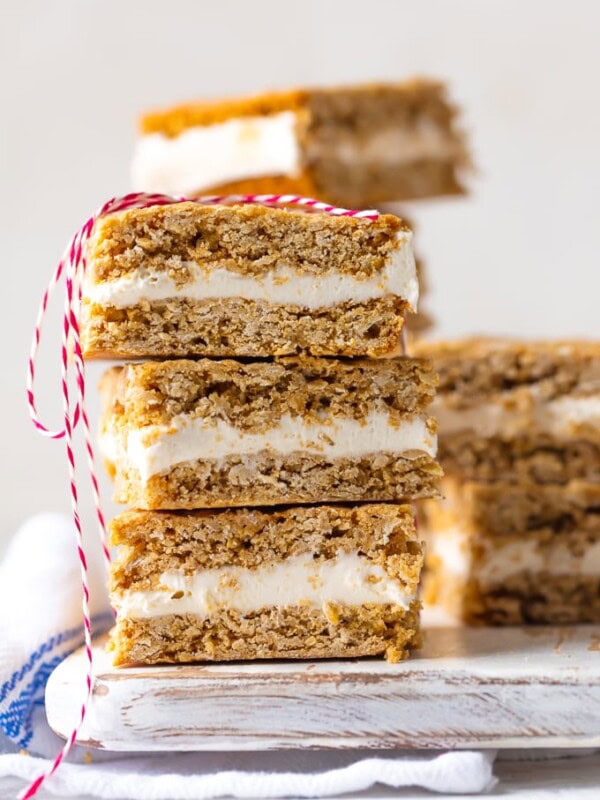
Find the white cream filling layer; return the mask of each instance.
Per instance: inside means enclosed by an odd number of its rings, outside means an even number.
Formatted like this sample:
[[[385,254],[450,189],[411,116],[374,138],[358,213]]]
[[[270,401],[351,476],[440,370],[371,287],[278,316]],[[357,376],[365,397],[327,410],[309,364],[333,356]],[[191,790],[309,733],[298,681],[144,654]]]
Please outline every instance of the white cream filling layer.
[[[340,553],[333,559],[319,561],[305,554],[251,569],[239,567],[225,567],[200,571],[191,577],[179,572],[165,572],[160,577],[161,589],[152,591],[129,591],[112,597],[119,617],[146,618],[170,614],[193,614],[204,617],[225,608],[244,613],[254,612],[264,608],[302,606],[320,608],[327,603],[362,605],[368,603],[383,604],[390,603],[407,609],[415,597],[415,590],[406,590],[399,581],[390,578],[383,568],[357,553]]]
[[[457,526],[439,531],[426,531],[425,540],[427,558],[439,559],[445,571],[460,579],[466,579],[470,576],[471,562],[470,537]]]
[[[496,540],[485,543],[477,538],[477,549],[484,548],[475,561],[472,555],[473,537],[456,527],[427,536],[427,553],[441,559],[444,570],[460,579],[475,578],[482,586],[495,585],[520,572],[545,573],[551,576],[568,576],[579,575],[583,577],[600,576],[600,542],[596,542],[587,548],[582,555],[575,555],[561,542],[546,542],[542,545],[533,538],[523,537],[518,540],[511,539],[502,544]]]
[[[136,191],[162,192],[168,194],[186,194],[228,182],[267,175],[296,175],[300,168],[300,155],[296,132],[296,116],[294,112],[287,111],[271,115],[231,119],[221,123],[189,128],[174,138],[157,133],[142,136],[137,142],[132,166],[132,183]]]
[[[589,426],[600,430],[600,396],[576,397],[566,396],[545,402],[527,397],[527,402],[519,405],[512,405],[508,399],[497,403],[483,403],[472,407],[455,409],[446,404],[440,396],[435,398],[431,407],[431,414],[437,418],[441,435],[471,431],[483,438],[499,435],[507,438],[534,430],[559,438],[572,436],[579,426]]]
[[[263,276],[244,274],[221,268],[209,270],[192,263],[184,264],[192,273],[192,280],[178,285],[169,274],[141,268],[121,278],[100,283],[86,281],[84,295],[91,303],[122,308],[135,305],[143,300],[150,302],[178,298],[197,300],[240,298],[277,304],[293,305],[313,309],[333,306],[346,302],[363,302],[391,295],[403,298],[416,312],[419,289],[412,245],[412,231],[401,231],[398,235],[398,248],[390,255],[384,268],[376,274],[367,278],[339,272],[325,274],[303,273],[284,265],[280,265]]]
[[[403,128],[397,125],[380,128],[362,139],[354,138],[342,139],[333,146],[328,143],[325,149],[316,142],[311,149],[311,155],[326,157],[352,165],[357,164],[384,164],[388,166],[403,165],[422,160],[445,160],[452,159],[459,155],[461,148],[457,141],[448,134],[447,130],[429,119],[419,119],[413,127]]]
[[[101,448],[106,457],[113,461],[122,459],[139,472],[142,480],[166,471],[179,463],[197,460],[221,459],[230,456],[250,456],[265,450],[284,456],[296,452],[321,455],[329,459],[358,457],[384,451],[399,454],[419,451],[435,457],[437,446],[437,436],[429,431],[426,417],[415,417],[392,424],[387,414],[382,412],[371,412],[364,421],[332,417],[320,423],[306,421],[288,414],[282,416],[277,425],[260,434],[245,432],[222,420],[209,420],[184,416],[174,419],[169,427],[151,426],[129,431],[124,452],[108,430],[101,438]]]

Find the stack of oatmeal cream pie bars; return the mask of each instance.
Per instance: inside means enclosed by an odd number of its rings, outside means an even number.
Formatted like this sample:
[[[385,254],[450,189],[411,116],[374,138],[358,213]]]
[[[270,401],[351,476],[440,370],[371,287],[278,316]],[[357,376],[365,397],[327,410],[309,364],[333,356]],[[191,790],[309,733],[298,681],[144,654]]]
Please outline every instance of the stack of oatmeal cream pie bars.
[[[442,607],[465,622],[491,624],[600,622],[600,343],[592,341],[554,341],[532,342],[481,338],[417,345],[421,355],[432,358],[441,378],[433,410],[439,422],[440,459],[445,472],[442,502],[427,501],[424,531],[428,549],[425,601]]]
[[[441,471],[436,461],[436,428],[428,413],[437,381],[429,360],[400,355],[404,316],[416,307],[418,289],[410,229],[396,216],[342,216],[255,204],[212,205],[183,202],[116,213],[98,220],[90,240],[83,303],[82,339],[85,356],[137,360],[108,370],[101,384],[104,406],[100,435],[103,455],[114,480],[117,500],[132,507],[112,521],[112,542],[120,548],[111,573],[111,598],[118,615],[111,642],[116,665],[240,659],[345,657],[384,654],[391,662],[403,658],[418,639],[419,609],[417,590],[423,557],[411,500],[436,496]]]
[[[410,228],[396,216],[338,216],[256,204],[201,204],[184,202],[115,214],[98,221],[90,244],[83,307],[84,356],[142,360],[109,370],[101,384],[105,408],[101,426],[102,451],[116,487],[116,500],[133,507],[112,522],[112,540],[121,550],[111,572],[111,593],[118,619],[111,639],[116,664],[286,657],[330,657],[381,654],[399,660],[418,639],[417,589],[423,556],[411,500],[435,496],[441,471],[436,461],[436,428],[428,413],[436,380],[429,361],[401,356],[401,337],[406,314],[417,310],[418,282]],[[234,100],[190,103],[143,116],[132,172],[136,190],[182,195],[293,192],[351,208],[463,192],[461,172],[467,161],[465,147],[442,83],[415,79],[404,83],[287,91]],[[425,315],[413,315],[416,330],[429,324]]]
[[[133,507],[112,522],[112,541],[121,548],[110,579],[118,620],[111,639],[116,664],[289,657],[310,658],[383,654],[397,661],[418,641],[418,582],[424,556],[411,501],[425,497],[421,532],[428,546],[424,599],[469,623],[600,622],[600,345],[596,342],[523,342],[492,338],[415,344],[415,358],[406,357],[400,345],[406,316],[410,313],[413,339],[430,324],[426,315],[415,316],[419,284],[409,226],[393,214],[341,216],[262,204],[184,202],[118,213],[97,222],[90,246],[82,312],[85,356],[143,360],[110,370],[103,380],[102,449],[120,501]],[[135,189],[189,195],[269,192],[303,194],[350,208],[364,208],[464,192],[463,176],[470,160],[443,83],[417,79],[402,83],[291,91],[234,100],[190,103],[143,116],[133,170]],[[436,425],[429,414],[439,419],[443,501],[438,500],[441,468],[436,461]]]

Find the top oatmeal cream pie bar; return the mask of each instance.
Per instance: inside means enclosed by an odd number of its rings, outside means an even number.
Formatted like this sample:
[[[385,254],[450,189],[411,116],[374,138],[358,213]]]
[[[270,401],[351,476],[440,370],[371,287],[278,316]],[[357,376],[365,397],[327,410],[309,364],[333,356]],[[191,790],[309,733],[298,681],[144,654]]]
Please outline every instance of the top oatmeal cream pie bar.
[[[399,351],[404,314],[417,309],[418,285],[410,229],[397,216],[356,217],[252,205],[202,205],[191,201],[114,213],[97,221],[87,249],[88,266],[83,289],[82,320],[82,346],[85,357],[264,357],[299,354],[338,356],[385,356]]]
[[[463,137],[456,124],[456,110],[448,101],[444,84],[436,81],[415,79],[396,83],[296,90],[236,99],[190,103],[146,114],[142,119],[133,164],[133,183],[137,190],[184,194],[215,192],[291,192],[317,197],[342,206],[362,208],[387,202],[463,193],[462,173],[469,162]]]

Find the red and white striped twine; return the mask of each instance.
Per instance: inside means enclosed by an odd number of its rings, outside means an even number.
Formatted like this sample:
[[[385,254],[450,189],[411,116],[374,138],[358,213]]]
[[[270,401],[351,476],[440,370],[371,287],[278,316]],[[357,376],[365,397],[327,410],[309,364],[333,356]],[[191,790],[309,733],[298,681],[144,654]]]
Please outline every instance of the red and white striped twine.
[[[80,342],[79,316],[86,266],[86,247],[95,222],[99,217],[125,210],[192,201],[201,204],[248,204],[297,206],[338,216],[347,216],[374,220],[380,215],[374,210],[350,210],[336,207],[314,199],[293,195],[262,194],[258,195],[214,195],[195,198],[173,197],[160,194],[132,193],[125,196],[108,200],[84,224],[70,241],[43,295],[37,316],[27,370],[27,401],[32,422],[40,434],[51,439],[64,439],[66,447],[72,514],[76,535],[76,544],[81,573],[83,621],[86,663],[86,690],[78,720],[69,737],[49,768],[38,776],[19,797],[24,800],[34,797],[46,779],[55,772],[74,744],[86,715],[92,688],[93,670],[92,638],[88,568],[83,531],[79,513],[79,496],[76,474],[76,462],[73,444],[73,434],[78,425],[82,423],[88,473],[91,481],[94,505],[104,559],[110,565],[110,558],[105,519],[102,511],[91,430],[85,406],[85,367]],[[65,296],[62,330],[61,357],[61,390],[63,402],[63,427],[54,430],[47,427],[38,415],[34,386],[37,355],[41,339],[42,326],[51,295],[60,281],[64,282]],[[70,348],[72,351],[76,400],[73,406],[69,389]]]

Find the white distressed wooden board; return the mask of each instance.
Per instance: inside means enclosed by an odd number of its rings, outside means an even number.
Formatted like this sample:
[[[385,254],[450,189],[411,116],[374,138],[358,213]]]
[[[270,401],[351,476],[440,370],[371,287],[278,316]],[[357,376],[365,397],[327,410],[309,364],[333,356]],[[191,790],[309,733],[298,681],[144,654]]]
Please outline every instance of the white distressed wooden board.
[[[92,703],[78,741],[85,746],[124,751],[179,750],[252,750],[288,748],[373,748],[600,747],[600,626],[479,629],[437,626],[426,630],[424,647],[408,661],[394,665],[375,659],[343,661],[235,663],[229,664],[113,669],[101,643],[95,648],[96,666]],[[78,652],[63,662],[51,676],[46,692],[46,708],[51,727],[64,738],[78,716],[83,686],[83,656]]]

